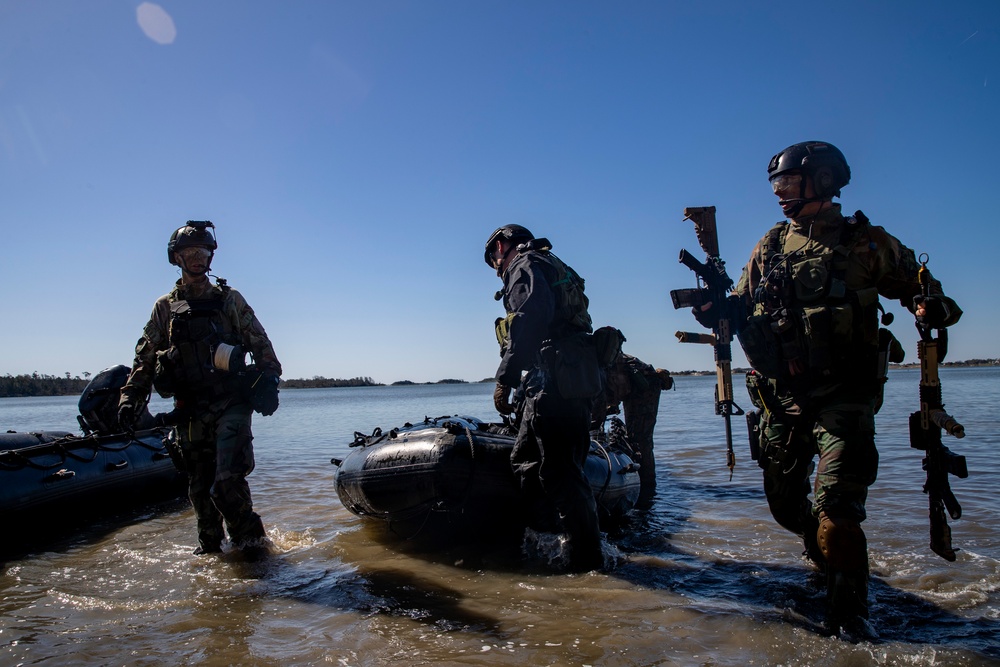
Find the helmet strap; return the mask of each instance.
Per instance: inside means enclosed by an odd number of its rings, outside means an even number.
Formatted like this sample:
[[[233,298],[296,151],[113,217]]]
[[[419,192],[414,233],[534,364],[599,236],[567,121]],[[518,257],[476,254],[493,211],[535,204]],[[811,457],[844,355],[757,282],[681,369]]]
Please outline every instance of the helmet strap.
[[[208,276],[211,271],[211,263],[214,257],[214,252],[210,254],[208,259],[206,262],[206,266],[205,271],[201,274],[194,274],[187,268],[185,259],[180,253],[175,251],[174,255],[178,266],[182,269],[182,275],[186,274],[198,278],[202,277],[206,280],[208,280]]]
[[[496,266],[497,276],[502,278],[504,268],[506,260],[510,253],[516,250],[517,244],[511,243],[506,250],[497,262]]]
[[[814,202],[824,202],[829,200],[819,196],[805,197],[807,179],[812,180],[812,176],[808,174],[803,174],[804,176],[801,181],[799,197],[794,199],[782,200],[779,203],[783,204],[793,202],[796,204],[787,214],[789,218],[795,219],[799,214],[806,204]],[[820,211],[823,209],[821,205]]]

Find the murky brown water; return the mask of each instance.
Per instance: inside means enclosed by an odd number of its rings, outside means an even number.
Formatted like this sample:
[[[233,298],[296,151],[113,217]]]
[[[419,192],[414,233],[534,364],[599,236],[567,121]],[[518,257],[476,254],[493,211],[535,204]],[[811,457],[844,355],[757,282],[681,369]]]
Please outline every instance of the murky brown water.
[[[679,378],[677,391],[663,394],[657,434],[660,496],[652,510],[636,516],[629,530],[608,540],[619,564],[610,572],[555,576],[523,562],[516,545],[425,551],[387,540],[385,533],[348,513],[335,497],[330,456],[344,456],[353,431],[392,427],[425,415],[464,414],[491,418],[491,385],[283,391],[280,412],[255,424],[258,469],[250,479],[256,502],[278,551],[267,561],[247,564],[224,557],[194,557],[194,518],[183,501],[168,502],[140,513],[98,522],[84,532],[15,554],[0,574],[0,665],[325,665],[963,665],[1000,664],[1000,538],[995,530],[1000,476],[996,448],[1000,426],[994,407],[1000,392],[1000,373],[993,370],[945,370],[944,390],[949,409],[965,423],[969,437],[948,444],[968,456],[971,478],[951,481],[966,514],[952,524],[959,561],[947,563],[929,551],[920,453],[908,447],[905,419],[916,406],[916,373],[893,371],[887,403],[879,417],[880,477],[871,494],[867,524],[872,562],[872,614],[878,640],[853,643],[823,633],[823,584],[800,557],[801,546],[771,521],[760,487],[760,474],[738,438],[738,467],[731,483],[725,465],[721,420],[711,414],[712,378]],[[0,399],[2,429],[73,428],[75,399]]]

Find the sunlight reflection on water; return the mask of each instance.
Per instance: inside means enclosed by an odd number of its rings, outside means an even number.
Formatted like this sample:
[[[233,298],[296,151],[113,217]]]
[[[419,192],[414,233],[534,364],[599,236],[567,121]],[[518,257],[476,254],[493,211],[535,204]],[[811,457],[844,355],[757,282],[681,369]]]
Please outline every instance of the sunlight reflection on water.
[[[555,576],[522,565],[520,545],[470,546],[431,550],[399,542],[346,511],[336,498],[330,457],[346,455],[354,432],[387,429],[428,416],[459,414],[493,418],[491,384],[282,391],[277,415],[254,422],[257,469],[250,478],[256,504],[275,542],[276,554],[264,562],[242,563],[232,557],[194,557],[194,514],[180,501],[137,516],[142,520],[97,523],[86,533],[6,562],[0,582],[0,664],[53,660],[63,664],[393,664],[581,664],[604,665],[695,664],[1000,664],[1000,541],[993,526],[999,503],[990,492],[1000,485],[991,442],[998,429],[986,407],[997,399],[997,370],[944,370],[943,379],[949,409],[965,423],[969,437],[949,444],[969,457],[971,478],[952,482],[966,514],[952,525],[960,559],[951,565],[929,552],[920,453],[909,449],[904,421],[916,405],[916,373],[894,370],[879,422],[880,476],[870,496],[868,529],[872,566],[872,615],[881,640],[854,645],[822,633],[823,581],[800,558],[801,545],[772,522],[741,432],[736,428],[737,469],[731,483],[725,465],[722,422],[712,414],[712,377],[680,377],[675,391],[663,393],[656,434],[659,495],[652,510],[634,515],[629,530],[610,538],[622,561],[610,572]],[[75,428],[75,398],[0,399],[0,423],[9,428]]]

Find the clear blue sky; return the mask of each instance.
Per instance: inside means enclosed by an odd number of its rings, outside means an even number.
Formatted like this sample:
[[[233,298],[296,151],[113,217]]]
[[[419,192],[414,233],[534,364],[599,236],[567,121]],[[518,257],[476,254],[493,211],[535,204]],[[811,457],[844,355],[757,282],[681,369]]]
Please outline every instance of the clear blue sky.
[[[170,233],[190,218],[215,221],[220,247],[212,268],[248,298],[273,340],[287,378],[370,376],[381,382],[491,377],[498,358],[492,323],[503,309],[492,297],[500,282],[481,260],[485,239],[499,225],[516,222],[553,241],[555,252],[586,278],[595,325],[616,324],[629,338],[624,350],[669,370],[712,368],[711,348],[676,343],[674,330],[698,328],[688,312],[671,309],[669,289],[695,286],[692,274],[676,262],[680,247],[701,256],[685,206],[717,205],[723,256],[735,278],[757,240],[782,215],[765,177],[769,157],[789,144],[814,138],[834,143],[846,154],[854,175],[841,200],[931,258],[930,268],[967,313],[952,333],[952,359],[1000,356],[996,261],[1000,248],[997,175],[1000,147],[1000,3],[990,0],[819,3],[456,0],[335,2],[6,0],[0,4],[0,308],[0,374],[90,372],[129,361],[153,302],[178,278],[164,251]],[[896,331],[914,361],[916,337],[911,317],[896,304]]]

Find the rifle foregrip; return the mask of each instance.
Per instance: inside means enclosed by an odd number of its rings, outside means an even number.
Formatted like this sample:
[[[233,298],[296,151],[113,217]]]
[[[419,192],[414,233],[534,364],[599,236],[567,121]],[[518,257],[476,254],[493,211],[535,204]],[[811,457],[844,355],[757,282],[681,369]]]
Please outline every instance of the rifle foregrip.
[[[716,341],[716,337],[711,334],[678,331],[674,333],[680,343],[694,343],[715,345]]]
[[[929,414],[930,420],[937,426],[950,435],[960,439],[965,436],[964,426],[953,417],[943,410],[931,410]]]
[[[962,508],[950,488],[950,486],[947,486],[941,490],[941,497],[950,517],[954,520],[960,519],[962,515]]]

